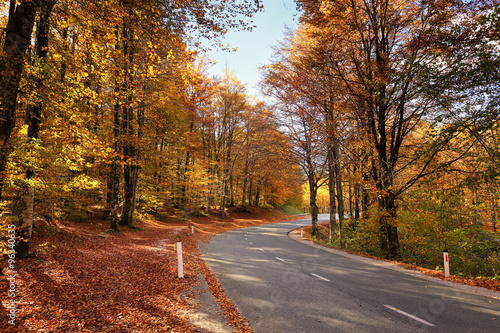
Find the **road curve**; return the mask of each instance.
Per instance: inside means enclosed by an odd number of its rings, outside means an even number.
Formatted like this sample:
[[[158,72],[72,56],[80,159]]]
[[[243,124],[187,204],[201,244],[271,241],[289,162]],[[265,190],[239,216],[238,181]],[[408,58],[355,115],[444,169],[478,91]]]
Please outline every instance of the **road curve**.
[[[500,301],[461,290],[342,256],[300,243],[288,237],[287,233],[292,229],[309,224],[309,220],[299,220],[258,226],[227,232],[200,246],[204,259],[220,281],[227,295],[249,321],[252,328],[257,332],[460,332],[500,332]],[[329,215],[323,215],[320,219],[327,220]]]

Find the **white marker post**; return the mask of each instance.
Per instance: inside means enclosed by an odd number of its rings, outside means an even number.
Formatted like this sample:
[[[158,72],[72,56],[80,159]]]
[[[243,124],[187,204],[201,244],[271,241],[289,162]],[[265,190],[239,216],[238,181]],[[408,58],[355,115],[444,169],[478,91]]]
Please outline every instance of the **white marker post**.
[[[191,227],[192,234],[194,234],[194,227],[192,224]]]
[[[184,276],[183,269],[183,265],[182,248],[182,244],[181,242],[177,242],[177,247],[178,265],[178,278],[183,278]]]
[[[303,238],[303,227],[301,227],[301,238]]]
[[[447,250],[443,250],[444,263],[444,267],[445,277],[446,278],[450,277],[449,264],[449,257],[448,252]]]

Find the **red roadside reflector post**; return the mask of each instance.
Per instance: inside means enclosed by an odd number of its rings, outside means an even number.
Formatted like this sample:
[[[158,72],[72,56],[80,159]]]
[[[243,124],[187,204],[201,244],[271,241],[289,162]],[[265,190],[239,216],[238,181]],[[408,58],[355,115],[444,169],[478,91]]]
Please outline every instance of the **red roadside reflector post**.
[[[445,276],[447,279],[450,275],[449,266],[449,257],[448,252],[447,250],[443,250],[444,264],[444,270]]]

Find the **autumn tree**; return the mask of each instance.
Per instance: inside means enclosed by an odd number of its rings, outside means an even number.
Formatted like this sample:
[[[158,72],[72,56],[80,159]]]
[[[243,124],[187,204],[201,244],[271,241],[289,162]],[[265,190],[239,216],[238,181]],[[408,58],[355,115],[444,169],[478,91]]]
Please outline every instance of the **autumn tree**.
[[[429,167],[435,155],[449,143],[458,129],[450,127],[428,137],[427,148],[415,150],[413,156],[404,162],[400,152],[412,131],[425,119],[435,119],[436,111],[441,109],[447,103],[441,98],[437,99],[435,94],[429,94],[429,87],[434,84],[433,76],[446,70],[435,65],[440,58],[430,52],[429,38],[438,38],[439,34],[433,32],[452,27],[460,8],[455,2],[413,2],[388,0],[380,1],[326,1],[321,3],[305,0],[296,2],[305,12],[301,19],[325,31],[321,37],[327,40],[338,55],[335,65],[337,77],[342,80],[346,90],[352,98],[351,108],[368,138],[374,153],[370,174],[376,186],[378,206],[380,210],[380,244],[382,252],[389,258],[398,256],[399,246],[396,218],[397,203],[396,198],[423,176],[432,172]],[[424,161],[414,175],[406,179],[397,178],[403,169],[418,160]]]
[[[146,124],[158,110],[150,107],[155,104],[158,93],[153,84],[158,78],[169,75],[171,99],[183,102],[185,93],[184,81],[193,53],[187,50],[186,42],[193,31],[216,40],[230,28],[251,28],[240,19],[240,15],[250,16],[261,8],[259,1],[213,3],[201,0],[195,4],[188,1],[173,2],[167,1],[104,1],[93,0],[74,2],[62,1],[11,1],[5,31],[2,37],[1,72],[5,81],[0,92],[2,138],[0,162],[2,182],[7,179],[10,187],[21,173],[13,169],[21,166],[26,155],[9,140],[14,129],[17,137],[23,130],[15,128],[16,106],[21,105],[28,110],[28,136],[41,147],[45,160],[36,157],[40,173],[39,190],[51,193],[43,199],[54,203],[56,197],[65,197],[60,207],[74,202],[98,201],[109,190],[113,230],[118,222],[118,207],[121,196],[121,175],[123,171],[123,206],[120,220],[122,224],[132,225],[146,134],[150,127]],[[23,70],[28,62],[25,54],[31,42],[33,26],[38,16],[34,57],[29,60],[29,72]],[[32,221],[29,205],[18,205],[19,216],[26,215]],[[23,104],[19,104],[19,86],[22,79],[30,94],[21,96]],[[112,171],[114,187],[100,188],[106,181],[108,171]],[[29,184],[34,170],[29,167],[27,177]],[[12,161],[9,172],[5,174],[8,158]],[[86,200],[73,200],[68,197],[79,195]],[[83,216],[89,209],[81,206],[80,212]],[[52,11],[55,15],[48,25],[48,16]],[[38,135],[42,118],[45,124]]]
[[[2,196],[3,184],[4,182],[7,159],[12,150],[9,143],[12,131],[15,125],[15,114],[19,85],[25,62],[25,54],[30,44],[32,32],[38,8],[38,2],[29,1],[10,1],[8,21],[4,31],[5,35],[3,39],[2,52],[0,55],[0,70],[3,80],[0,90],[0,176],[0,199]]]
[[[293,191],[299,187],[302,178],[295,165],[291,147],[291,143],[280,129],[280,123],[270,106],[263,102],[252,103],[243,115],[240,139],[237,147],[239,166],[238,178],[244,178],[241,190],[241,206],[252,205],[256,206],[260,205],[278,207],[294,195]]]
[[[266,94],[273,97],[276,101],[276,108],[292,144],[292,151],[294,159],[306,175],[309,186],[310,209],[312,218],[312,236],[318,236],[318,215],[317,196],[318,190],[325,182],[326,171],[325,142],[323,138],[324,125],[322,121],[320,105],[307,93],[307,73],[300,68],[301,55],[300,50],[300,43],[295,43],[294,37],[300,39],[300,35],[294,36],[290,34],[276,52],[277,60],[264,68],[265,76],[263,82]]]
[[[27,126],[27,149],[31,150],[36,149],[40,133],[41,116],[44,100],[44,95],[43,78],[47,61],[50,17],[54,6],[58,0],[51,0],[49,1],[39,1],[40,8],[36,24],[35,51],[32,64],[35,69],[35,74],[30,77],[31,85],[31,94],[32,98],[26,108],[25,122]],[[19,257],[27,257],[29,253],[29,241],[31,237],[33,223],[34,205],[34,196],[33,179],[35,176],[35,167],[28,162],[25,168],[25,178],[20,187],[20,192],[16,200],[13,211],[14,219],[14,223],[19,229],[18,235],[19,237],[15,250]]]

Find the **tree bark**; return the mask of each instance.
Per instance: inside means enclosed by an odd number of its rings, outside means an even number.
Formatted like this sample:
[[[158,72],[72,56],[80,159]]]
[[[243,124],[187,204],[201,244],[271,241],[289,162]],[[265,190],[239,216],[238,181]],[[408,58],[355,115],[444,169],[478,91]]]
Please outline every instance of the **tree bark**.
[[[119,142],[121,134],[120,123],[120,107],[118,102],[116,102],[114,108],[114,125],[113,132],[115,141],[114,146],[115,157],[114,157],[112,165],[112,169],[110,177],[111,188],[110,199],[110,218],[111,222],[110,226],[110,230],[114,232],[118,231],[119,214],[118,210],[119,210],[120,181],[121,168],[120,157],[120,142]]]
[[[133,228],[133,217],[135,210],[136,198],[137,186],[139,174],[140,169],[138,165],[134,164],[126,164],[124,167],[124,200],[122,213],[121,218],[119,224],[128,226]]]
[[[8,156],[10,155],[12,148],[8,142],[15,124],[15,115],[18,91],[21,76],[24,66],[24,56],[30,43],[36,15],[38,7],[38,2],[25,0],[19,2],[11,0],[10,6],[8,23],[5,29],[5,39],[2,52],[0,55],[0,74],[2,78],[2,84],[0,84],[0,200],[2,196]]]
[[[34,189],[32,185],[32,181],[35,176],[35,168],[28,163],[25,167],[25,181],[22,182],[19,197],[17,201],[17,208],[14,217],[16,219],[14,224],[19,228],[18,235],[20,238],[16,243],[16,253],[19,258],[28,257],[33,225],[34,211]],[[27,106],[26,113],[25,122],[28,126],[28,150],[34,150],[33,142],[39,138],[41,122],[41,116],[43,105],[43,82],[41,76],[31,77],[32,85],[32,89],[36,98]],[[57,1],[41,1],[39,18],[37,25],[34,64],[39,66],[43,69],[47,59],[48,49],[49,19],[53,8]]]
[[[252,200],[253,184],[253,177],[250,176],[250,180],[248,190],[248,205],[252,206]]]
[[[313,237],[318,237],[319,235],[318,224],[318,212],[319,212],[317,204],[317,193],[318,189],[317,186],[317,182],[314,174],[309,174],[308,177],[309,184],[310,204],[310,211],[311,217],[312,231],[311,233]]]
[[[328,171],[329,177],[328,181],[329,197],[330,219],[330,238],[333,238],[337,234],[336,225],[336,216],[337,212],[335,188],[336,188],[335,176],[335,172],[333,152],[333,145],[329,143],[328,152]]]
[[[118,224],[133,227],[133,218],[135,210],[137,186],[140,168],[138,161],[139,156],[137,144],[135,139],[140,137],[141,117],[134,118],[132,85],[133,78],[132,69],[132,65],[134,62],[134,56],[132,46],[133,35],[130,25],[126,22],[123,26],[123,46],[122,50],[124,58],[125,75],[122,90],[126,97],[126,105],[121,105],[122,117],[122,133],[124,140],[123,154],[125,159],[124,172],[124,198],[121,218]],[[138,119],[137,130],[136,131],[134,124],[134,119]]]
[[[110,180],[112,190],[110,194],[111,198],[110,213],[109,217],[110,221],[110,230],[113,232],[118,232],[119,214],[120,179],[121,169],[121,128],[120,101],[118,100],[118,96],[122,88],[119,82],[116,80],[114,90],[116,97],[113,114],[114,116],[113,130],[114,142],[114,151],[115,155],[113,159]],[[120,33],[117,27],[115,34],[115,50],[121,50],[120,39]]]
[[[336,193],[337,205],[338,216],[339,222],[339,233],[340,247],[342,247],[343,241],[342,234],[343,230],[344,210],[344,202],[342,180],[340,162],[340,157],[338,143],[339,142],[335,141],[333,152],[333,157],[335,180]]]
[[[258,207],[260,202],[261,187],[261,183],[259,180],[258,185],[256,191],[254,200],[254,204],[252,204],[256,207]]]
[[[241,199],[242,199],[241,203],[242,207],[246,207],[247,203],[246,198],[246,194],[248,179],[248,166],[249,164],[247,160],[245,163],[245,165],[243,177],[242,197]]]
[[[491,220],[493,229],[496,234],[497,231],[497,220],[498,204],[496,196],[493,193],[492,195],[492,213]]]
[[[400,247],[399,242],[398,231],[396,221],[397,216],[396,211],[395,196],[391,189],[393,184],[393,171],[389,168],[380,168],[378,173],[379,177],[376,183],[378,195],[379,218],[380,238],[380,248],[383,255],[388,259],[393,259],[399,257],[400,253],[399,252]]]
[[[368,210],[370,205],[370,201],[368,187],[367,182],[368,184],[368,175],[364,173],[363,178],[363,183],[361,187],[361,191],[362,211],[362,217],[365,221],[366,220],[370,217],[369,216]]]

